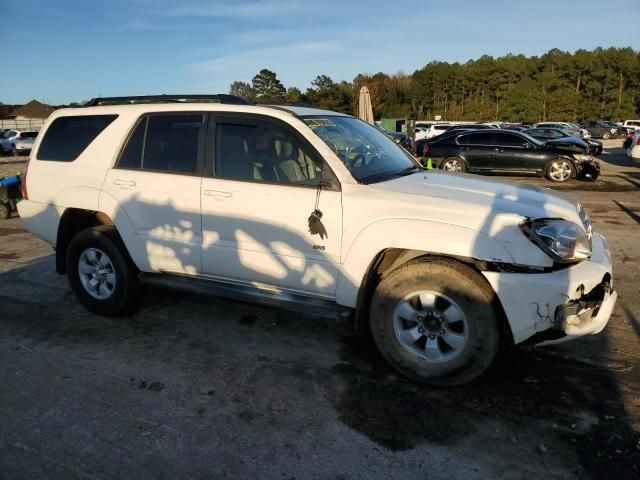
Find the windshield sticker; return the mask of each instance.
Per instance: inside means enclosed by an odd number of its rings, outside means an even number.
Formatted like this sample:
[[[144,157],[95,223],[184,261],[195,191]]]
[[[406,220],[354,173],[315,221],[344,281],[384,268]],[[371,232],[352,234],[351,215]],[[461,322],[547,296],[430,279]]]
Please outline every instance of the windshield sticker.
[[[331,121],[327,119],[304,119],[305,123],[311,128],[328,127],[334,127],[337,125]]]

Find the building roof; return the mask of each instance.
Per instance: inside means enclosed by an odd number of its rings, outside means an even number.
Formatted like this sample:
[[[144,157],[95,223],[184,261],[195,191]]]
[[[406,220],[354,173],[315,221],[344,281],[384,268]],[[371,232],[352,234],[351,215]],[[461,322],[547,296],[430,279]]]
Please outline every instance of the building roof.
[[[17,108],[10,113],[11,118],[12,117],[39,118],[46,119],[54,110],[51,106],[41,103],[34,99],[28,103],[22,106]]]

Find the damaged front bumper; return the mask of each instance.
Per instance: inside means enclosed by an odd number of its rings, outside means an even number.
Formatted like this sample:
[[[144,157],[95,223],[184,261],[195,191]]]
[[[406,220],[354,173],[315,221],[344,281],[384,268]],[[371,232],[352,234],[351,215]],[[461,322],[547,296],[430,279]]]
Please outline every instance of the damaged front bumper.
[[[595,160],[590,160],[578,164],[577,178],[581,180],[595,181],[600,175],[600,167],[599,163]]]
[[[581,336],[596,334],[602,331],[608,322],[613,310],[618,295],[612,288],[609,279],[604,279],[602,283],[596,286],[592,291],[577,299],[556,307],[556,310],[552,327],[548,330],[538,333],[527,340],[527,344],[545,345],[565,342]]]
[[[505,312],[516,344],[539,345],[565,342],[581,336],[599,333],[606,325],[611,315],[618,295],[613,289],[611,254],[605,238],[595,232],[592,241],[592,257],[588,260],[564,269],[546,273],[524,273],[482,272],[496,292]]]

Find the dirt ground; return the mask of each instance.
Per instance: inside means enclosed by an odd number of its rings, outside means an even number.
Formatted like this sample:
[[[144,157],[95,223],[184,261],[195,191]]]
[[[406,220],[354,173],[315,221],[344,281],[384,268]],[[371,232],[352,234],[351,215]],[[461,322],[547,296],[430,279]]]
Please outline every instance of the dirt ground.
[[[518,348],[501,358],[486,376],[462,388],[435,388],[416,384],[397,375],[377,352],[370,339],[354,336],[348,323],[278,311],[242,303],[163,290],[147,290],[138,311],[126,319],[106,319],[92,315],[77,304],[64,278],[55,274],[51,248],[27,233],[17,217],[0,224],[0,479],[45,478],[261,478],[336,479],[409,478],[450,479],[596,478],[629,479],[640,477],[640,170],[629,163],[618,143],[610,142],[601,159],[603,175],[597,183],[573,181],[558,188],[577,196],[592,215],[596,229],[607,237],[614,254],[614,287],[621,294],[611,321],[603,333],[556,347]],[[512,180],[549,186],[544,179],[517,178]]]

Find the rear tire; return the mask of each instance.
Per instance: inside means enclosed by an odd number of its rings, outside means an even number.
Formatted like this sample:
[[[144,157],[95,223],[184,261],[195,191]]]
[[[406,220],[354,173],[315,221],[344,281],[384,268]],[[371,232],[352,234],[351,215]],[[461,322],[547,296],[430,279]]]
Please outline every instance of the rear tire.
[[[88,310],[99,315],[110,316],[120,315],[128,312],[137,296],[139,289],[137,274],[137,269],[129,257],[125,247],[114,226],[105,225],[83,230],[72,239],[67,250],[66,261],[66,268],[70,284],[79,300]]]
[[[439,385],[460,385],[471,381],[486,371],[498,353],[499,343],[498,314],[495,307],[495,294],[484,278],[468,267],[456,261],[444,259],[428,259],[408,263],[391,272],[377,285],[371,304],[370,324],[373,337],[379,349],[390,364],[402,374],[419,381]]]

